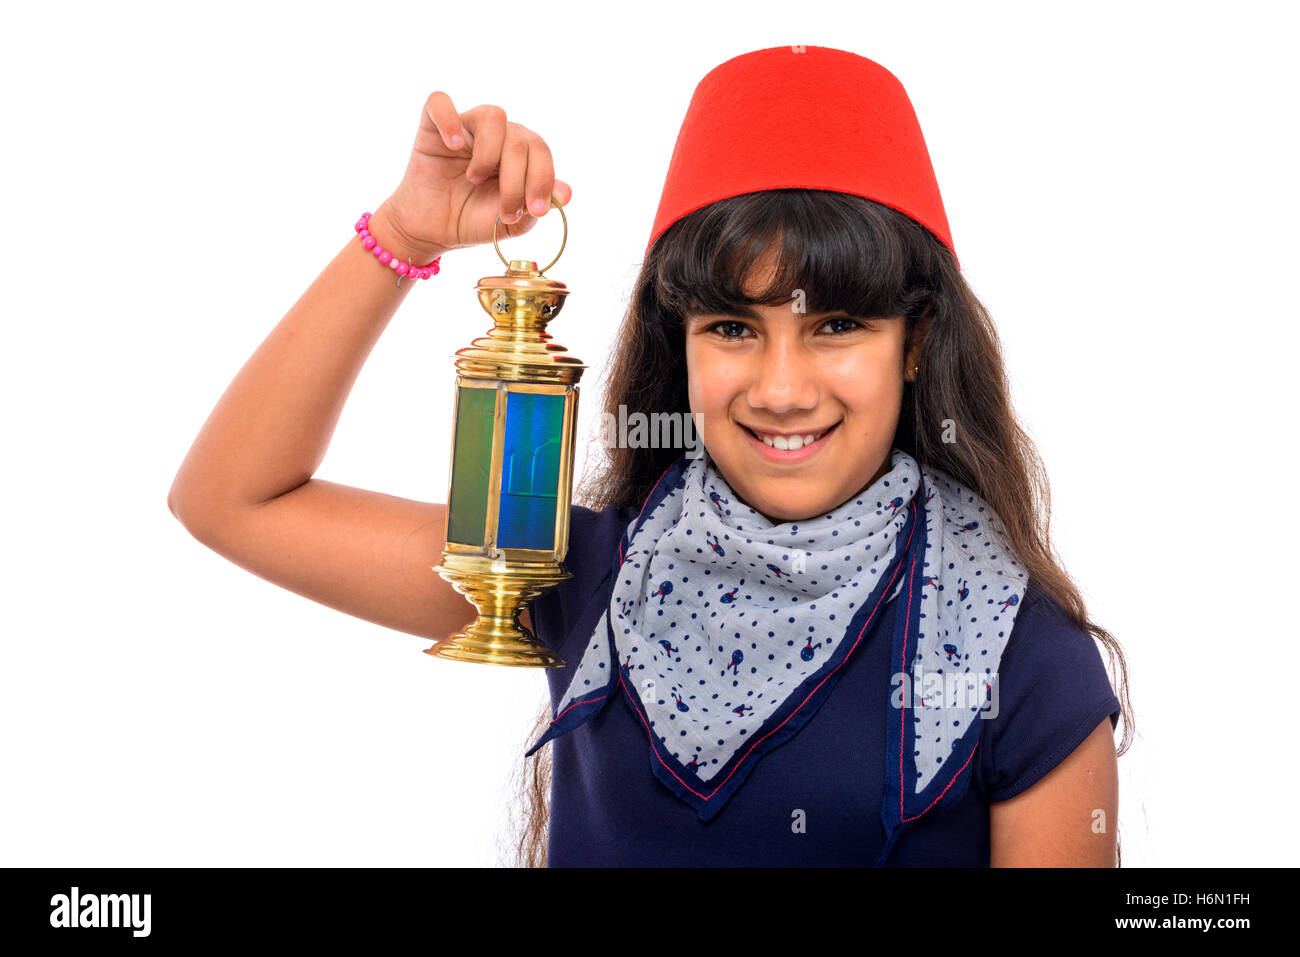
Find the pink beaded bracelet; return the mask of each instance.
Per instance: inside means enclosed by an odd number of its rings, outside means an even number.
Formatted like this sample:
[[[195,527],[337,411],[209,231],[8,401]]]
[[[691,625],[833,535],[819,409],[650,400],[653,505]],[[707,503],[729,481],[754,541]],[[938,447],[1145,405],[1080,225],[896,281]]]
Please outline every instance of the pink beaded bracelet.
[[[415,266],[408,261],[404,263],[395,259],[390,251],[383,249],[367,229],[372,212],[364,212],[354,227],[360,238],[364,248],[372,252],[382,265],[389,266],[398,274],[397,284],[400,289],[401,277],[409,277],[415,279],[429,279],[440,271],[440,256],[425,266]]]

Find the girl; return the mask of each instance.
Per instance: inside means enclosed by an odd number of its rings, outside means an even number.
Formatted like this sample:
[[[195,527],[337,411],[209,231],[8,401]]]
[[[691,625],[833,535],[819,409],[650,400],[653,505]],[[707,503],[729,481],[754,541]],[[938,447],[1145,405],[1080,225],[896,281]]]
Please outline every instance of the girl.
[[[547,673],[551,694],[532,736],[529,817],[518,846],[522,863],[630,865],[1115,865],[1117,793],[1113,728],[1123,709],[1127,749],[1132,720],[1112,689],[1091,636],[1119,655],[1114,639],[1088,619],[1078,591],[1054,560],[1047,536],[1046,478],[1012,411],[993,324],[961,276],[922,136],[900,83],[871,60],[825,47],[761,49],[723,63],[700,82],[685,121],[608,380],[606,412],[694,415],[701,447],[617,442],[571,517],[568,581],[538,599],[521,618],[567,665]],[[490,241],[497,216],[516,235],[571,196],[541,139],[490,105],[459,113],[441,91],[429,97],[405,179],[263,344],[224,396],[179,471],[169,504],[197,538],[265,578],[360,617],[436,640],[469,623],[476,611],[442,579],[412,575],[440,559],[446,508],[346,488],[311,477],[363,360],[406,292],[451,249]]]

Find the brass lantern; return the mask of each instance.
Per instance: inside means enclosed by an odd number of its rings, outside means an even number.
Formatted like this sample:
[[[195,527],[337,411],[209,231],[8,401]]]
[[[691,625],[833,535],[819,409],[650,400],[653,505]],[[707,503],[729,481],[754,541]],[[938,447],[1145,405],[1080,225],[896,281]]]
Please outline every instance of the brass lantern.
[[[481,278],[476,286],[479,303],[493,319],[493,329],[457,352],[452,447],[444,553],[435,570],[476,606],[479,617],[470,627],[436,643],[424,653],[450,659],[502,665],[556,668],[565,665],[521,624],[519,614],[531,600],[571,576],[562,563],[567,553],[579,380],[586,366],[550,338],[545,327],[560,311],[569,292],[565,285],[543,275],[561,256],[567,239],[567,218],[552,198],[564,222],[564,238],[558,255],[543,270],[530,260],[507,261],[499,249],[494,225],[494,247],[507,269],[504,275]]]

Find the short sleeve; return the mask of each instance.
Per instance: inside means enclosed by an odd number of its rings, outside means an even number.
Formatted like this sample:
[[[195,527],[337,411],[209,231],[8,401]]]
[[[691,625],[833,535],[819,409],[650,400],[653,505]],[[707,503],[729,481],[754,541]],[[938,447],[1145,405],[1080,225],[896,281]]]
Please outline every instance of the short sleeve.
[[[618,546],[626,524],[621,511],[613,505],[598,512],[583,506],[573,505],[570,514],[569,541],[564,564],[572,576],[533,600],[529,608],[536,636],[546,647],[564,657],[564,642],[591,602],[606,583],[616,563]]]
[[[987,719],[981,735],[974,785],[988,804],[1006,800],[1028,789],[1061,763],[1109,716],[1114,730],[1121,711],[1100,652],[1091,634],[1075,625],[1052,598],[1031,584],[998,667],[996,715]]]

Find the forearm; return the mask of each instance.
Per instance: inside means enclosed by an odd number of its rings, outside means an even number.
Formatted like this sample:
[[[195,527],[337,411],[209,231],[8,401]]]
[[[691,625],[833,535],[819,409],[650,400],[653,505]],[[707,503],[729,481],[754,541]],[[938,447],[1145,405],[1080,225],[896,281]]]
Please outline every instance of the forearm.
[[[173,512],[184,522],[222,514],[230,509],[254,506],[300,486],[310,479],[323,459],[349,393],[367,357],[404,298],[419,281],[403,279],[399,289],[395,272],[379,263],[354,235],[245,363],[208,418],[175,477],[168,500]],[[386,204],[375,210],[369,229],[380,245],[422,266],[439,250],[417,250],[405,245],[390,223]]]

